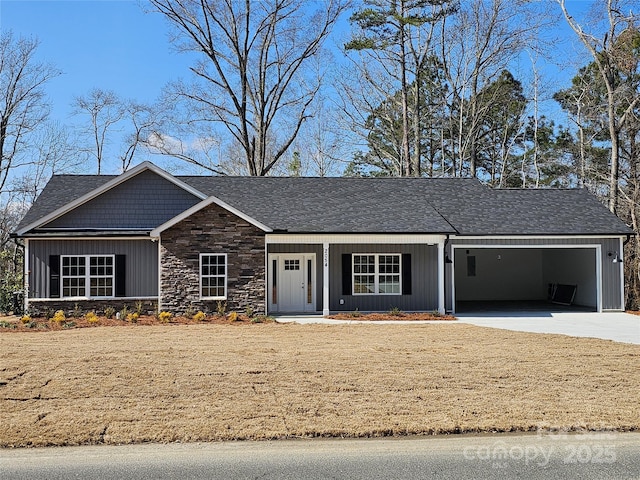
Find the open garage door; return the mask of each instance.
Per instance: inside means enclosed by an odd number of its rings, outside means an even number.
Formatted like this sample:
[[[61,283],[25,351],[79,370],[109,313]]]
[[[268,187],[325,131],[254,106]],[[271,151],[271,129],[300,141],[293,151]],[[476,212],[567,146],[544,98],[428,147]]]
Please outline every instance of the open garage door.
[[[456,312],[506,309],[525,310],[529,309],[542,310],[564,310],[569,309],[598,311],[600,307],[600,288],[598,264],[598,249],[592,246],[579,248],[574,246],[570,248],[522,247],[489,246],[485,247],[464,247],[454,248],[454,290],[455,308]]]

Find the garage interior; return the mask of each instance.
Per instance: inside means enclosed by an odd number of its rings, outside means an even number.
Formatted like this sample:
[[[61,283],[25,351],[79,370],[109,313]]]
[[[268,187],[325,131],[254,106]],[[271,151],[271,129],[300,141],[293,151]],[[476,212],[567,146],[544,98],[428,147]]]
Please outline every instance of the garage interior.
[[[598,289],[596,260],[596,248],[465,248],[454,249],[455,312],[529,310],[564,311],[570,310],[585,311],[598,311]]]

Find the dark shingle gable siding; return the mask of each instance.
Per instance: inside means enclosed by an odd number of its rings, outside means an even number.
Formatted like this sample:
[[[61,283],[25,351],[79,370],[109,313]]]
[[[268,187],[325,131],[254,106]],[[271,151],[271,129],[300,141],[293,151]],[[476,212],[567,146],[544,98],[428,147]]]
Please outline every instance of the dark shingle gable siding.
[[[176,185],[156,174],[150,171],[144,171],[125,182],[113,188],[62,216],[43,226],[45,228],[112,229],[151,229],[169,220],[197,203],[200,199]]]

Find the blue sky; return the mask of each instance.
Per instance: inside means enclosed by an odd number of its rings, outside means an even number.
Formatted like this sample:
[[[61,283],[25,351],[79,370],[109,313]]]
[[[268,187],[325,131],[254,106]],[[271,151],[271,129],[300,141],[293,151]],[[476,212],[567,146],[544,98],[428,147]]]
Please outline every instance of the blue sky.
[[[51,118],[65,124],[72,124],[81,120],[71,117],[71,104],[76,96],[85,94],[94,87],[115,91],[121,98],[133,98],[142,102],[151,102],[158,97],[164,85],[170,81],[189,76],[189,67],[193,62],[193,57],[174,51],[170,43],[168,23],[158,14],[143,12],[144,0],[0,0],[0,30],[12,30],[16,36],[35,36],[41,41],[37,59],[53,63],[63,73],[46,86],[53,106]],[[591,3],[584,0],[569,0],[570,11],[579,11]],[[561,84],[567,85],[575,70],[570,69],[564,72],[555,72],[556,80],[561,77]],[[561,33],[566,39],[574,36],[563,23]],[[340,25],[344,32],[349,31],[346,17]],[[531,64],[522,66],[526,70]],[[585,56],[585,64],[590,60]]]
[[[167,82],[188,73],[189,56],[173,52],[169,40],[167,26],[163,18],[156,14],[144,13],[138,1],[118,0],[104,1],[98,0],[70,1],[52,0],[47,1],[1,0],[0,5],[0,28],[13,30],[15,35],[35,36],[41,41],[38,51],[39,59],[53,63],[63,73],[46,87],[54,106],[53,117],[67,123],[69,119],[70,104],[75,96],[84,94],[94,87],[113,90],[124,98],[134,98],[141,101],[153,101]]]

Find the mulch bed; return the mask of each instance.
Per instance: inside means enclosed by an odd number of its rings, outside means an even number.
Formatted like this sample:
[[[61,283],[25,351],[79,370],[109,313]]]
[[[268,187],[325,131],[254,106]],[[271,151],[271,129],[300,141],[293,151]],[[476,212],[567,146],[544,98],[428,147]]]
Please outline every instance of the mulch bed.
[[[96,321],[90,322],[84,317],[75,318],[67,317],[62,321],[56,321],[52,319],[34,318],[26,322],[21,321],[20,317],[14,316],[0,316],[0,332],[38,332],[64,330],[82,328],[109,327],[122,326],[120,327],[170,325],[194,325],[198,324],[237,325],[274,322],[272,318],[263,316],[249,317],[243,314],[238,314],[236,319],[232,320],[228,315],[211,315],[202,320],[197,321],[191,318],[183,317],[173,317],[168,321],[163,321],[152,315],[142,315],[134,321],[99,316]]]
[[[452,321],[457,320],[456,317],[449,315],[440,315],[429,312],[405,313],[358,313],[350,312],[330,315],[326,318],[340,320],[367,321]]]

